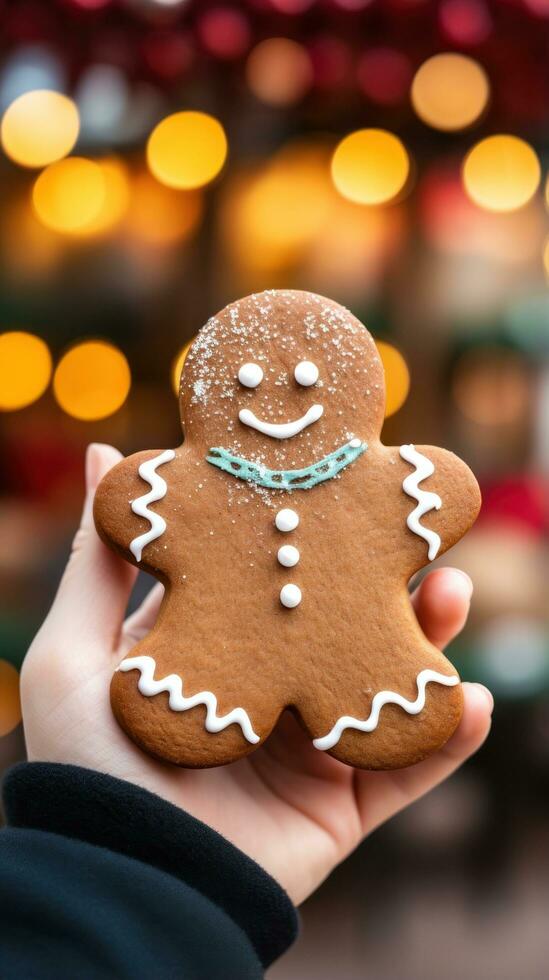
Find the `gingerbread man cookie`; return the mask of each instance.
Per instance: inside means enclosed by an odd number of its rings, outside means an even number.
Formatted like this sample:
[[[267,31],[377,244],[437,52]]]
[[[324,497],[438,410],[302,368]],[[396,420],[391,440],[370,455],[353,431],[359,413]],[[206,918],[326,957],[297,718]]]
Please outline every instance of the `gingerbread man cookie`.
[[[190,349],[181,378],[180,409],[185,442],[177,450],[144,451],[122,461],[102,480],[95,498],[95,522],[101,538],[125,558],[162,580],[167,589],[156,625],[118,667],[111,684],[111,704],[121,726],[140,747],[155,756],[186,767],[217,766],[240,758],[265,741],[285,708],[296,713],[317,749],[360,768],[389,769],[414,764],[442,746],[458,725],[462,709],[461,685],[452,664],[424,637],[411,607],[407,585],[413,574],[460,539],[476,518],[480,501],[477,483],[469,469],[454,454],[429,446],[384,447],[380,441],[385,399],[383,370],[375,344],[364,326],[342,306],[310,293],[281,290],[248,296],[209,320]]]

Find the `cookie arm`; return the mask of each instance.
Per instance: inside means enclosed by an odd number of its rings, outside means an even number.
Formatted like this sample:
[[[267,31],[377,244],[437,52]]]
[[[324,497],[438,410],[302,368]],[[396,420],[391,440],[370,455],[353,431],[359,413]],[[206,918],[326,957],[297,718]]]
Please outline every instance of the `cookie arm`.
[[[173,450],[139,452],[123,460],[109,471],[97,487],[94,503],[94,520],[98,534],[105,543],[132,564],[155,571],[161,571],[161,550],[153,546],[166,530],[166,522],[159,511],[159,504],[167,493],[168,464],[176,457]]]
[[[420,568],[449,549],[464,535],[474,522],[479,512],[481,501],[480,491],[475,477],[467,465],[453,453],[437,447],[406,445],[399,448],[400,464],[399,473],[402,473],[402,491],[408,506],[406,520],[408,530],[416,537],[418,558],[416,568]]]

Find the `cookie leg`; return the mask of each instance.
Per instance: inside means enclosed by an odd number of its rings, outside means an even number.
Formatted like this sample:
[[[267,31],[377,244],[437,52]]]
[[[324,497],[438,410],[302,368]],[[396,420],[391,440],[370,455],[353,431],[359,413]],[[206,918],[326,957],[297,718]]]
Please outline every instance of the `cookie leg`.
[[[348,691],[349,697],[323,698],[321,714],[317,702],[300,705],[298,709],[304,724],[319,751],[325,751],[342,762],[358,768],[376,770],[399,769],[418,763],[442,747],[454,732],[461,718],[463,703],[461,684],[449,686],[435,682],[429,682],[424,671],[418,675],[416,682],[403,685],[398,693],[376,688],[377,698],[372,690],[361,698],[360,691]],[[401,703],[395,703],[394,694],[401,698]]]
[[[253,691],[247,693],[244,682],[238,696],[240,703],[235,705],[236,693],[229,692],[222,678],[211,676],[206,690],[203,677],[198,678],[189,667],[186,671],[180,657],[176,666],[163,667],[152,659],[146,651],[150,644],[145,641],[133,649],[114,674],[111,684],[111,703],[114,715],[122,728],[137,745],[149,754],[183,767],[200,768],[224,765],[245,756],[264,741],[274,726],[280,711],[273,707],[265,710],[264,701],[254,709]]]

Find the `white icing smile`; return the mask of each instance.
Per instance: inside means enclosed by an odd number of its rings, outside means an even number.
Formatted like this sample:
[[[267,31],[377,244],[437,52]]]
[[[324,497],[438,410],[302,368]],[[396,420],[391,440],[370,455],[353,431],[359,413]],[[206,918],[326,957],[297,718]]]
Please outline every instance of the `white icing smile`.
[[[260,419],[249,409],[242,409],[239,413],[239,418],[242,423],[260,432],[273,438],[284,439],[293,437],[315,422],[319,420],[323,414],[323,406],[319,404],[313,404],[301,418],[287,423],[273,423],[264,421]]]

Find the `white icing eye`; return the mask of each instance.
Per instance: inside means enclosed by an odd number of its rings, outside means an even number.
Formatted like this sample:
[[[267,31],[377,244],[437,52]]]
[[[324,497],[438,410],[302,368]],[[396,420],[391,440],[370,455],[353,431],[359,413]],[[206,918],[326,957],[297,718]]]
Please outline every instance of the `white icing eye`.
[[[313,362],[304,360],[299,362],[296,366],[294,372],[294,377],[298,384],[307,387],[314,385],[317,381],[319,376],[319,371],[317,366]]]
[[[263,379],[264,375],[262,368],[257,364],[252,362],[247,362],[240,367],[238,374],[238,379],[242,385],[248,388],[255,388],[260,384]]]

